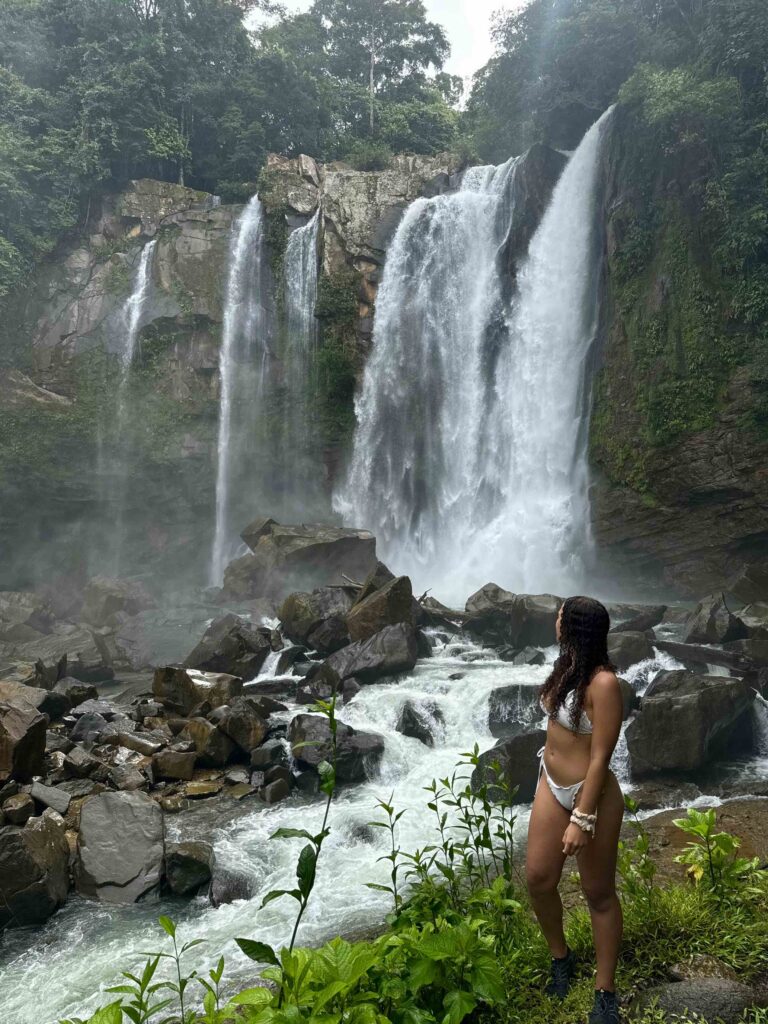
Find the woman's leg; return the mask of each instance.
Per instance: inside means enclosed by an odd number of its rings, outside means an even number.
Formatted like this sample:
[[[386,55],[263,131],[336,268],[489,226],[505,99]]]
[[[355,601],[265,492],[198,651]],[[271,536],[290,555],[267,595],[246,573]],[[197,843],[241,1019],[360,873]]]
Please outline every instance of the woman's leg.
[[[595,989],[614,990],[616,969],[622,932],[622,917],[621,906],[616,893],[615,880],[619,836],[624,810],[624,800],[618,783],[611,772],[597,809],[596,835],[577,857],[581,883],[588,905],[592,923],[597,965]]]
[[[542,772],[537,789],[529,822],[526,867],[527,883],[532,905],[553,957],[562,958],[567,952],[563,926],[563,907],[557,888],[565,860],[562,840],[570,815],[555,799]]]

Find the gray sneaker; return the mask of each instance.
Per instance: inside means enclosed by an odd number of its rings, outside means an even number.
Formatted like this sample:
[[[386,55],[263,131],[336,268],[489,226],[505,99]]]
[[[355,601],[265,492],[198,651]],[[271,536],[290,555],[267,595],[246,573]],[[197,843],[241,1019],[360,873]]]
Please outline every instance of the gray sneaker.
[[[546,994],[561,1000],[565,998],[569,990],[575,970],[576,961],[573,952],[569,949],[564,958],[551,958],[551,979],[546,988]]]
[[[619,1005],[615,992],[611,992],[601,989],[595,992],[595,999],[593,1008],[589,1016],[589,1024],[620,1024]]]

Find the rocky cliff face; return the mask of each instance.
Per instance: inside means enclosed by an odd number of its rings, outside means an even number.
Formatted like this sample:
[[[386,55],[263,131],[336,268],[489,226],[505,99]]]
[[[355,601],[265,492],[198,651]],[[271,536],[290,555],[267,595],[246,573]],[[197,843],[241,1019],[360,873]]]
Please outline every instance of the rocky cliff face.
[[[56,571],[99,571],[118,514],[127,528],[128,571],[159,570],[178,581],[180,571],[198,575],[210,543],[219,391],[218,364],[230,231],[242,207],[219,204],[214,196],[163,182],[144,180],[132,182],[122,193],[95,198],[81,234],[62,245],[58,254],[41,266],[14,300],[0,332],[0,449],[0,555],[4,586],[25,585]],[[321,377],[315,391],[318,476],[327,492],[353,422],[353,389],[370,335],[377,283],[388,243],[404,208],[417,196],[447,186],[456,162],[445,158],[397,158],[386,172],[361,172],[339,165],[323,166],[306,157],[290,160],[272,157],[259,185],[267,213],[267,241],[278,293],[281,289],[281,266],[289,233],[321,208],[319,295],[316,314],[320,323]],[[131,451],[127,491],[116,486],[114,430],[128,299],[144,245],[155,240],[150,285],[142,311],[137,349],[125,395],[128,412],[120,426],[120,444]]]
[[[627,110],[617,109],[604,159],[604,192],[601,215],[604,231],[603,299],[600,332],[601,367],[596,376],[591,429],[591,453],[596,482],[593,492],[594,529],[598,544],[636,580],[654,572],[686,593],[700,593],[722,586],[745,562],[768,564],[768,434],[765,429],[765,358],[755,337],[730,314],[727,287],[718,273],[702,230],[694,185],[700,171],[694,158],[672,158],[646,151]]]

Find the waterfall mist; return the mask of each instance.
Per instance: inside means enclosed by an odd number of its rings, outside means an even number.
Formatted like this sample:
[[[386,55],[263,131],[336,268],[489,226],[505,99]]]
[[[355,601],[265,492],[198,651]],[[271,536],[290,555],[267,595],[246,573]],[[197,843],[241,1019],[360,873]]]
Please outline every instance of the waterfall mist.
[[[490,579],[514,590],[564,592],[580,584],[589,547],[586,442],[589,382],[585,370],[595,327],[597,253],[594,241],[594,210],[602,126],[608,113],[587,134],[561,176],[519,272],[517,293],[507,306],[498,250],[515,219],[514,184],[517,162],[467,171],[459,193],[415,201],[405,214],[390,249],[377,304],[373,346],[356,405],[358,423],[348,476],[334,498],[347,523],[373,530],[382,556],[396,571],[412,573],[418,585],[431,587],[444,599],[457,603]]]

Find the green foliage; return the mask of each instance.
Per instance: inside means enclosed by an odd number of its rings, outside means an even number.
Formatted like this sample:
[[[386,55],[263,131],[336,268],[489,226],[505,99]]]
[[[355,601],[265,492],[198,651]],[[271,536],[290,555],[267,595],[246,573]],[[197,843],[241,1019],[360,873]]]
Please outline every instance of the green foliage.
[[[736,856],[741,843],[737,837],[725,832],[716,832],[716,813],[714,809],[700,811],[692,808],[687,811],[687,818],[675,819],[674,824],[692,838],[683,852],[675,858],[676,862],[688,865],[688,874],[696,884],[708,886],[715,895],[721,898],[738,887],[744,878],[756,870],[759,862],[757,858],[748,859]]]
[[[356,170],[365,171],[379,171],[387,169],[392,164],[393,154],[392,149],[383,141],[357,140],[341,158],[347,162]]]

